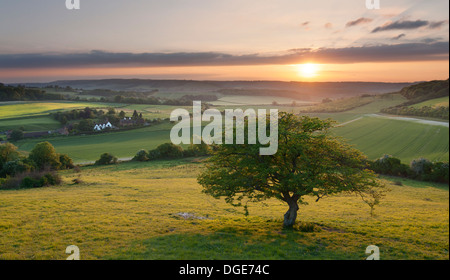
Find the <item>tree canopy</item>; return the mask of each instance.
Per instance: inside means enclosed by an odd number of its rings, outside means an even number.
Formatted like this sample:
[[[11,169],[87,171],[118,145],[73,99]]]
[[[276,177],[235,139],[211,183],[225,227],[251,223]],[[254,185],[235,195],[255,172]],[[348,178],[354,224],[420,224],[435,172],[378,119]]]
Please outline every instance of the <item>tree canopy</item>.
[[[311,195],[318,201],[327,196],[344,192],[360,195],[363,199],[372,209],[378,203],[384,191],[384,187],[377,179],[374,173],[367,168],[365,155],[328,133],[333,124],[332,120],[322,120],[305,116],[300,117],[287,113],[280,113],[279,120],[279,148],[277,154],[270,156],[261,156],[259,152],[260,144],[252,145],[219,145],[209,160],[205,171],[198,176],[198,181],[204,188],[204,192],[216,198],[224,197],[227,202],[235,206],[243,206],[243,202],[257,202],[272,198],[276,198],[288,204],[289,209],[284,216],[284,226],[289,227],[293,226],[297,217],[298,205],[305,203],[304,198]]]

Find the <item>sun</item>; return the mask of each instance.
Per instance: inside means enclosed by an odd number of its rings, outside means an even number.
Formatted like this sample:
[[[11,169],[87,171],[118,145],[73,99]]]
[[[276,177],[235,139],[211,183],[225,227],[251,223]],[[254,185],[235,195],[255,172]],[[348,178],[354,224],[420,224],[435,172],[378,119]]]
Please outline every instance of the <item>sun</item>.
[[[312,63],[305,63],[307,64],[302,64],[298,65],[298,71],[300,76],[304,78],[313,78],[317,76],[320,69],[319,65]]]

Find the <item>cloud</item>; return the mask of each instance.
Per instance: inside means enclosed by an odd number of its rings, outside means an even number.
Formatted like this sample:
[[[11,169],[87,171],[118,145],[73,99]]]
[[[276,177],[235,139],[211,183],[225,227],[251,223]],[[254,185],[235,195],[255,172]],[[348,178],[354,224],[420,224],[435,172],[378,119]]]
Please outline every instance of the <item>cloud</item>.
[[[433,29],[437,29],[441,28],[444,24],[448,24],[450,22],[447,20],[442,20],[444,21],[432,22],[430,23],[428,27],[428,28]]]
[[[385,24],[382,26],[375,28],[371,33],[375,33],[383,31],[396,30],[417,29],[423,27],[427,27],[430,29],[437,29],[441,28],[444,24],[448,24],[448,20],[447,20],[432,22],[424,20],[409,21],[405,20],[407,21],[397,21]]]
[[[390,39],[394,40],[398,40],[406,36],[406,34],[402,33],[403,34],[399,34],[399,35],[392,38]]]
[[[0,54],[0,69],[28,69],[51,68],[78,68],[101,67],[160,67],[193,66],[226,66],[249,65],[281,65],[296,64],[313,61],[317,63],[334,63],[338,64],[370,62],[416,61],[449,60],[449,42],[435,42],[430,44],[424,43],[415,43],[338,48],[331,48],[311,49],[307,48],[293,49],[281,54],[275,55],[253,54],[238,55],[215,52],[179,53],[116,53],[100,51],[93,51],[86,53],[58,54]]]
[[[325,24],[325,28],[328,29],[332,29],[333,27],[332,23],[329,22]]]
[[[429,25],[429,21],[419,20],[415,20],[417,21],[398,21],[386,24],[382,26],[376,28],[371,32],[374,33],[384,31],[393,30],[416,29],[425,26]]]
[[[350,27],[363,24],[372,22],[373,20],[373,19],[362,17],[358,19],[357,20],[348,22],[346,25],[346,27]]]
[[[434,38],[425,38],[421,40],[420,41],[424,43],[433,43],[437,42],[442,41],[445,39],[441,37],[436,37]]]
[[[301,24],[301,27],[305,29],[306,30],[310,30],[309,26],[310,24],[310,22],[308,21],[304,22]]]

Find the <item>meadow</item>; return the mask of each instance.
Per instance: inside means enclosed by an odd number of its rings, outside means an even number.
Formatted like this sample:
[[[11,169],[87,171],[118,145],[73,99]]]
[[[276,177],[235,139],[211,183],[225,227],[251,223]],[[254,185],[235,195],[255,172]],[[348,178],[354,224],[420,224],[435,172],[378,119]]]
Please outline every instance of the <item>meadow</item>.
[[[365,247],[376,244],[380,249],[381,259],[448,259],[449,237],[449,196],[447,185],[383,178],[390,191],[375,211],[375,216],[371,218],[369,207],[355,196],[342,195],[329,197],[317,203],[312,199],[307,199],[309,204],[300,206],[298,226],[291,230],[282,229],[282,216],[288,207],[276,199],[262,204],[249,204],[250,216],[245,217],[242,210],[203,194],[201,186],[196,183],[196,176],[204,167],[200,159],[173,160],[141,163],[131,162],[105,167],[83,167],[80,174],[70,171],[61,172],[65,183],[61,186],[38,189],[0,191],[0,212],[5,213],[0,220],[0,259],[52,259],[61,260],[66,259],[65,248],[73,244],[79,246],[82,259],[144,259],[148,260],[227,259],[245,260],[280,259],[342,259],[361,260],[366,258]],[[74,178],[80,178],[84,183],[80,185],[73,185]]]

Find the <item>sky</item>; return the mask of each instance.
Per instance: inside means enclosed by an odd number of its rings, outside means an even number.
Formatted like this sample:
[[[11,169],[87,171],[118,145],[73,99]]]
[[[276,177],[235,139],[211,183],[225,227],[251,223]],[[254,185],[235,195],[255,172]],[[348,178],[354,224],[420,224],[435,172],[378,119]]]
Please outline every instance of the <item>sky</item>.
[[[64,0],[0,0],[0,82],[8,83],[27,82],[45,82],[66,79],[132,78],[216,80],[344,81],[411,82],[449,78],[449,0],[380,0],[380,9],[367,9],[365,0],[159,0],[80,0],[80,10],[67,10]]]

